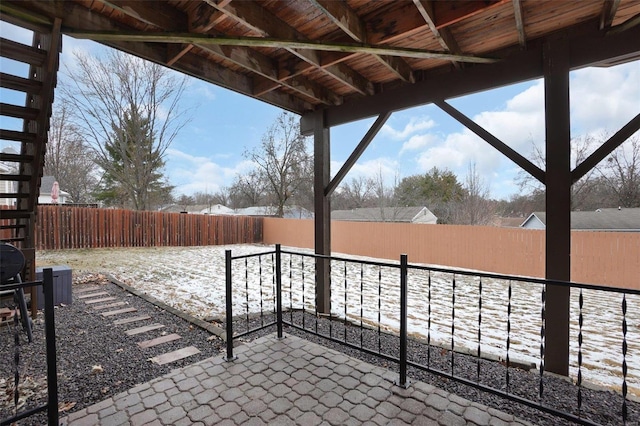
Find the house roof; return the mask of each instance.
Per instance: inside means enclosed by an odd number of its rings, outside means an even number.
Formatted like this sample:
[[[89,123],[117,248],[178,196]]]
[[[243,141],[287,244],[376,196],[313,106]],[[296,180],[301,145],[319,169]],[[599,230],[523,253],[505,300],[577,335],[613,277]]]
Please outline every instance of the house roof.
[[[300,114],[327,108],[335,108],[325,118],[331,126],[388,111],[450,98],[542,76],[542,51],[546,40],[559,35],[570,47],[570,66],[574,69],[591,63],[632,60],[638,57],[637,41],[640,37],[640,27],[632,19],[640,13],[640,3],[636,0],[607,1],[599,0],[568,1],[564,0],[408,1],[321,0],[253,1],[200,1],[166,0],[150,1],[80,0],[3,0],[3,14],[36,27],[53,25],[54,19],[61,18],[61,32],[71,37],[91,39],[161,64],[198,78]]]
[[[331,219],[339,221],[355,221],[378,222],[412,222],[414,218],[427,207],[387,207],[385,208],[375,207],[373,208],[360,208],[349,210],[335,210],[331,212]]]
[[[577,211],[571,212],[571,229],[594,230],[640,230],[640,208],[602,208],[595,211]],[[527,222],[534,216],[538,218],[546,226],[546,212],[534,212],[523,222],[523,226]]]
[[[53,184],[56,180],[54,176],[42,176],[41,180],[40,193],[41,194],[51,194],[52,188],[53,188]]]

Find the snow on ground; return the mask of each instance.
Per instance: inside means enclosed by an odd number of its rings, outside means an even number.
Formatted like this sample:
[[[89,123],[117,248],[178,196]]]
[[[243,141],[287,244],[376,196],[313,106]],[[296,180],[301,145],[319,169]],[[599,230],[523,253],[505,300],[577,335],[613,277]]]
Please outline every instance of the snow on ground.
[[[453,286],[454,274],[410,269],[408,280],[408,326],[410,334],[450,348],[453,317],[455,346],[476,350],[480,339],[482,352],[506,358],[507,334],[510,342],[509,357],[539,364],[540,356],[541,307],[542,287],[535,284],[483,278],[480,292],[480,278],[455,274],[455,305]],[[225,250],[231,250],[233,256],[270,252],[274,248],[258,245],[235,245],[231,246],[74,250],[38,252],[37,265],[68,264],[75,272],[107,272],[118,279],[167,303],[200,318],[223,317],[225,313]],[[380,266],[347,261],[332,261],[332,313],[352,321],[375,325],[379,323],[385,329],[397,331],[399,327],[399,271],[397,263],[349,255],[349,259],[388,263],[395,266]],[[622,387],[622,294],[585,290],[583,294],[582,371],[583,380],[608,386],[619,391]],[[273,310],[275,281],[274,272],[274,255],[270,255],[233,260],[234,315]],[[286,254],[282,255],[283,307],[314,309],[315,264],[312,257]],[[640,396],[640,297],[626,296],[628,386],[631,393]],[[571,307],[571,374],[577,377],[579,290],[572,290]],[[296,252],[310,254],[307,250],[291,249]],[[509,291],[511,295],[511,311],[509,315]]]

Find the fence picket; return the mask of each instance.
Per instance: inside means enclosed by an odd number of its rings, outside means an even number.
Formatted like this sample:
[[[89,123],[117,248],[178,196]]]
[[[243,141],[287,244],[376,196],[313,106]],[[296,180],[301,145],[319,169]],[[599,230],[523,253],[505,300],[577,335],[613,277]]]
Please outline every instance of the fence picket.
[[[149,212],[140,212],[117,209],[102,209],[64,206],[65,205],[40,205],[38,209],[35,233],[37,250],[118,247],[187,246],[212,245],[225,242],[229,244],[262,242],[262,233],[254,231],[262,228],[262,218],[242,217],[221,217],[210,215],[191,215],[175,213]],[[233,235],[226,235],[223,228],[226,221],[230,224],[226,229],[233,231]]]

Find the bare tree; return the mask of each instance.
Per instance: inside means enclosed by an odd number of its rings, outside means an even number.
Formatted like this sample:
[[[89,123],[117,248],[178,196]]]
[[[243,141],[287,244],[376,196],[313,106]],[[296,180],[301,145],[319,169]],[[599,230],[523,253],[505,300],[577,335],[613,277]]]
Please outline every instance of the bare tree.
[[[615,194],[619,207],[640,207],[640,137],[636,136],[628,140],[611,153],[600,166],[599,170],[606,186]]]
[[[375,204],[373,199],[374,195],[373,186],[374,188],[374,180],[363,176],[356,177],[358,178],[353,178],[348,182],[344,182],[334,194],[332,194],[332,205],[337,209],[352,209],[356,208],[369,207]]]
[[[216,204],[227,206],[230,202],[230,193],[228,188],[222,187],[216,192],[212,194],[207,192],[197,192],[193,194],[195,204],[204,205],[211,207]]]
[[[43,173],[54,177],[58,182],[63,190],[69,193],[71,199],[76,203],[88,203],[94,200],[92,195],[98,183],[98,169],[95,163],[94,153],[85,142],[77,128],[70,120],[69,107],[65,102],[59,102],[54,105],[50,122],[49,136],[46,150],[45,164]]]
[[[229,189],[229,193],[230,207],[235,208],[242,208],[260,205],[265,198],[265,183],[259,173],[255,170],[242,175],[237,175],[233,183]]]
[[[572,185],[571,190],[571,204],[572,210],[588,210],[594,208],[601,207],[610,204],[609,196],[602,200],[602,194],[601,181],[597,178],[599,174],[597,166]],[[571,140],[571,168],[574,168],[585,160],[600,144],[598,139],[591,135],[585,135]],[[544,186],[525,171],[521,170],[518,177],[518,182],[521,190],[535,194],[544,191]],[[543,150],[540,146],[533,144],[532,151],[530,157],[531,161],[543,170],[546,168],[545,154]]]
[[[245,152],[245,157],[251,160],[255,165],[258,179],[264,183],[267,196],[276,207],[278,216],[282,217],[284,213],[284,207],[289,199],[296,196],[303,188],[310,187],[312,180],[312,156],[308,151],[306,139],[301,135],[297,118],[292,114],[283,111],[263,136],[260,148]]]
[[[150,199],[163,198],[162,193],[170,192],[162,178],[165,152],[180,130],[188,121],[184,111],[180,110],[178,102],[185,89],[186,77],[177,77],[168,69],[121,52],[111,51],[104,59],[74,53],[76,62],[66,69],[68,77],[61,89],[76,115],[76,125],[95,151],[98,164],[108,176],[107,180],[111,185],[107,190],[124,197],[128,205],[139,210],[149,209]]]
[[[495,206],[489,197],[489,188],[478,172],[475,163],[469,164],[468,172],[463,183],[464,194],[461,199],[456,214],[455,223],[470,225],[487,225],[492,223],[495,215]]]

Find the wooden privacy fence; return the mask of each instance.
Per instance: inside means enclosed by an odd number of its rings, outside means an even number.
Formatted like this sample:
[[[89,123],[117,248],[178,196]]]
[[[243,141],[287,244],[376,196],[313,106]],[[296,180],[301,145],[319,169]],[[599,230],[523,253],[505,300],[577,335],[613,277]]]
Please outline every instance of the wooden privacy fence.
[[[347,222],[333,221],[331,232],[332,252],[396,260],[403,254],[407,254],[411,262],[500,273],[545,278],[545,232],[541,230],[479,226],[409,224],[399,223]],[[640,232],[571,231],[571,281],[616,287],[640,289]],[[263,244],[281,244],[287,246],[306,248],[314,248],[313,220],[264,218]]]
[[[121,247],[186,246],[198,246],[232,244],[255,243],[262,242],[263,218],[240,216],[221,216],[112,209],[86,208],[48,205],[38,207],[36,229],[36,246],[37,250],[59,249]]]

